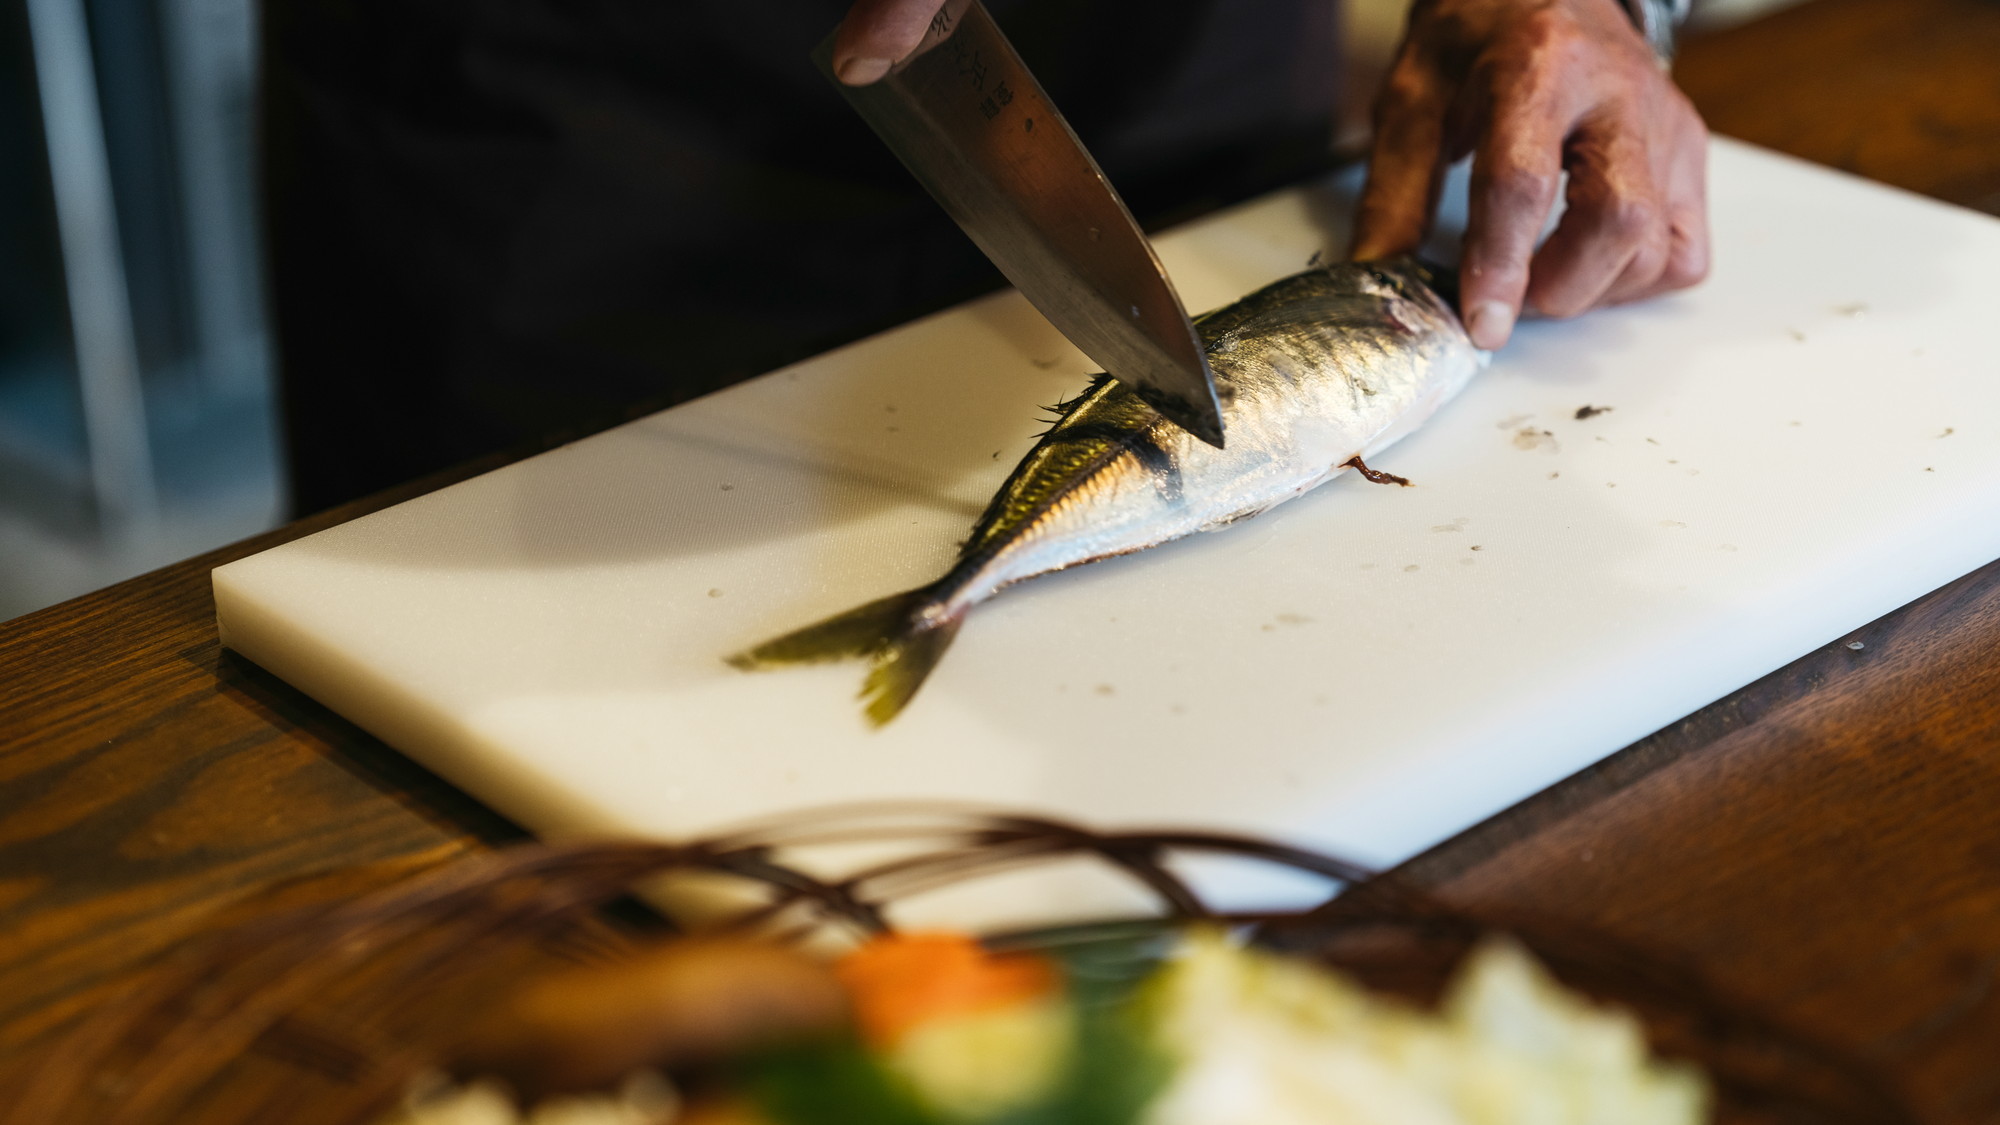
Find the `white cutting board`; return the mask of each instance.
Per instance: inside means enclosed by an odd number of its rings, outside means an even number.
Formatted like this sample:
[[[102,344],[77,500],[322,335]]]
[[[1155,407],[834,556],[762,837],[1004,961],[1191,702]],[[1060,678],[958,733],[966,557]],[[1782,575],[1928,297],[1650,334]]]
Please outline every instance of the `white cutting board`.
[[[1012,292],[992,296],[214,571],[224,642],[533,829],[686,835],[771,812],[849,800],[944,798],[1068,815],[1101,825],[1207,825],[1270,833],[1383,865],[1405,858],[1845,632],[2000,555],[2000,221],[1722,140],[1712,155],[1715,275],[1694,292],[1563,323],[1529,323],[1459,399],[1378,463],[1419,487],[1373,487],[1350,474],[1273,513],[1217,534],[1027,583],[979,609],[911,708],[885,731],[867,729],[854,702],[858,664],[745,675],[721,660],[749,643],[933,578],[1038,429],[1036,406],[1073,393],[1091,367]],[[1346,195],[1338,185],[1281,192],[1165,234],[1157,246],[1191,309],[1218,305],[1302,267],[1314,248],[1342,243]]]

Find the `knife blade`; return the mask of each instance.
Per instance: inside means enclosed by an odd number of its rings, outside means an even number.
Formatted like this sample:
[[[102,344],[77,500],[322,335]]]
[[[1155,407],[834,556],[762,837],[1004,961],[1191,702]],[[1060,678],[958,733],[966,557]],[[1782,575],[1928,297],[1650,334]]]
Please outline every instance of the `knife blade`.
[[[868,123],[1016,288],[1070,341],[1167,418],[1213,446],[1223,446],[1223,424],[1212,371],[1186,310],[1153,249],[1121,198],[978,0],[951,0],[935,15],[918,49],[872,86],[848,87],[833,77],[831,37],[813,53],[818,64]]]

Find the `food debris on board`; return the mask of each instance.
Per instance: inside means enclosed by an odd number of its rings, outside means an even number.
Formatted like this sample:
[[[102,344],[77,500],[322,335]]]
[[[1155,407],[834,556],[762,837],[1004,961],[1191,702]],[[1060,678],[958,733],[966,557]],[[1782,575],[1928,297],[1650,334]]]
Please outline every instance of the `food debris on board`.
[[[1172,936],[1111,937],[1060,946],[1055,951],[994,952],[964,934],[924,933],[879,937],[797,981],[810,1003],[791,1002],[771,989],[730,1013],[717,989],[684,981],[663,989],[657,964],[633,992],[701,1008],[662,1038],[673,1019],[645,1018],[628,1002],[605,1001],[617,1016],[593,1028],[577,1006],[550,1025],[570,1038],[539,1042],[516,1026],[498,1036],[543,1086],[548,1064],[528,1049],[599,1062],[633,1037],[660,1045],[676,1076],[672,1082],[643,1065],[623,1079],[603,1078],[604,1093],[567,1090],[519,1110],[507,1092],[520,1081],[504,1071],[453,1083],[432,1078],[385,1125],[822,1125],[862,1121],[887,1125],[1480,1125],[1692,1125],[1709,1119],[1710,1085],[1696,1067],[1653,1057],[1636,1018],[1568,992],[1518,943],[1491,937],[1468,954],[1435,1011],[1377,995],[1319,962],[1250,947],[1213,928],[1196,926]],[[594,966],[582,990],[605,1000],[610,968]],[[710,939],[679,968],[728,954]],[[827,1022],[829,987],[843,995],[838,1023]],[[687,1034],[697,1025],[717,1039],[708,1049]],[[747,951],[753,961],[773,956],[766,947]]]
[[[1522,428],[1515,433],[1513,443],[1516,448],[1526,451],[1544,449],[1551,453],[1559,451],[1560,447],[1553,432],[1546,429],[1540,429],[1531,425]]]

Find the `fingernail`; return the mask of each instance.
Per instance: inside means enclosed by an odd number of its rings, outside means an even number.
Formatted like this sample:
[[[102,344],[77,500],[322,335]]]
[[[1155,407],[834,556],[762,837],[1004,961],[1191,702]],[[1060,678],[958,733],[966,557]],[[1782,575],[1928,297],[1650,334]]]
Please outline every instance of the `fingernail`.
[[[893,64],[893,60],[880,58],[858,56],[849,58],[840,63],[836,69],[837,75],[844,84],[856,86],[870,84],[885,76]]]
[[[1475,304],[1468,313],[1466,325],[1468,334],[1476,346],[1489,350],[1496,349],[1506,342],[1514,325],[1515,313],[1508,304],[1496,300],[1487,300]]]

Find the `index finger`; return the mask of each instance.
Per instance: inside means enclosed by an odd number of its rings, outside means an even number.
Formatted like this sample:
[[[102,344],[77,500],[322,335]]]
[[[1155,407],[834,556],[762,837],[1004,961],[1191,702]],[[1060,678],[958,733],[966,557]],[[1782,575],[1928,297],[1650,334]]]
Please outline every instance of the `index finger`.
[[[1450,96],[1448,85],[1433,69],[1407,53],[1386,77],[1374,110],[1374,131],[1366,180],[1357,208],[1350,257],[1356,260],[1378,259],[1415,250],[1423,240],[1435,207],[1443,163],[1444,123]]]
[[[932,19],[943,6],[943,0],[856,0],[836,33],[832,58],[834,73],[846,85],[868,85],[884,77],[893,65],[918,47]]]

